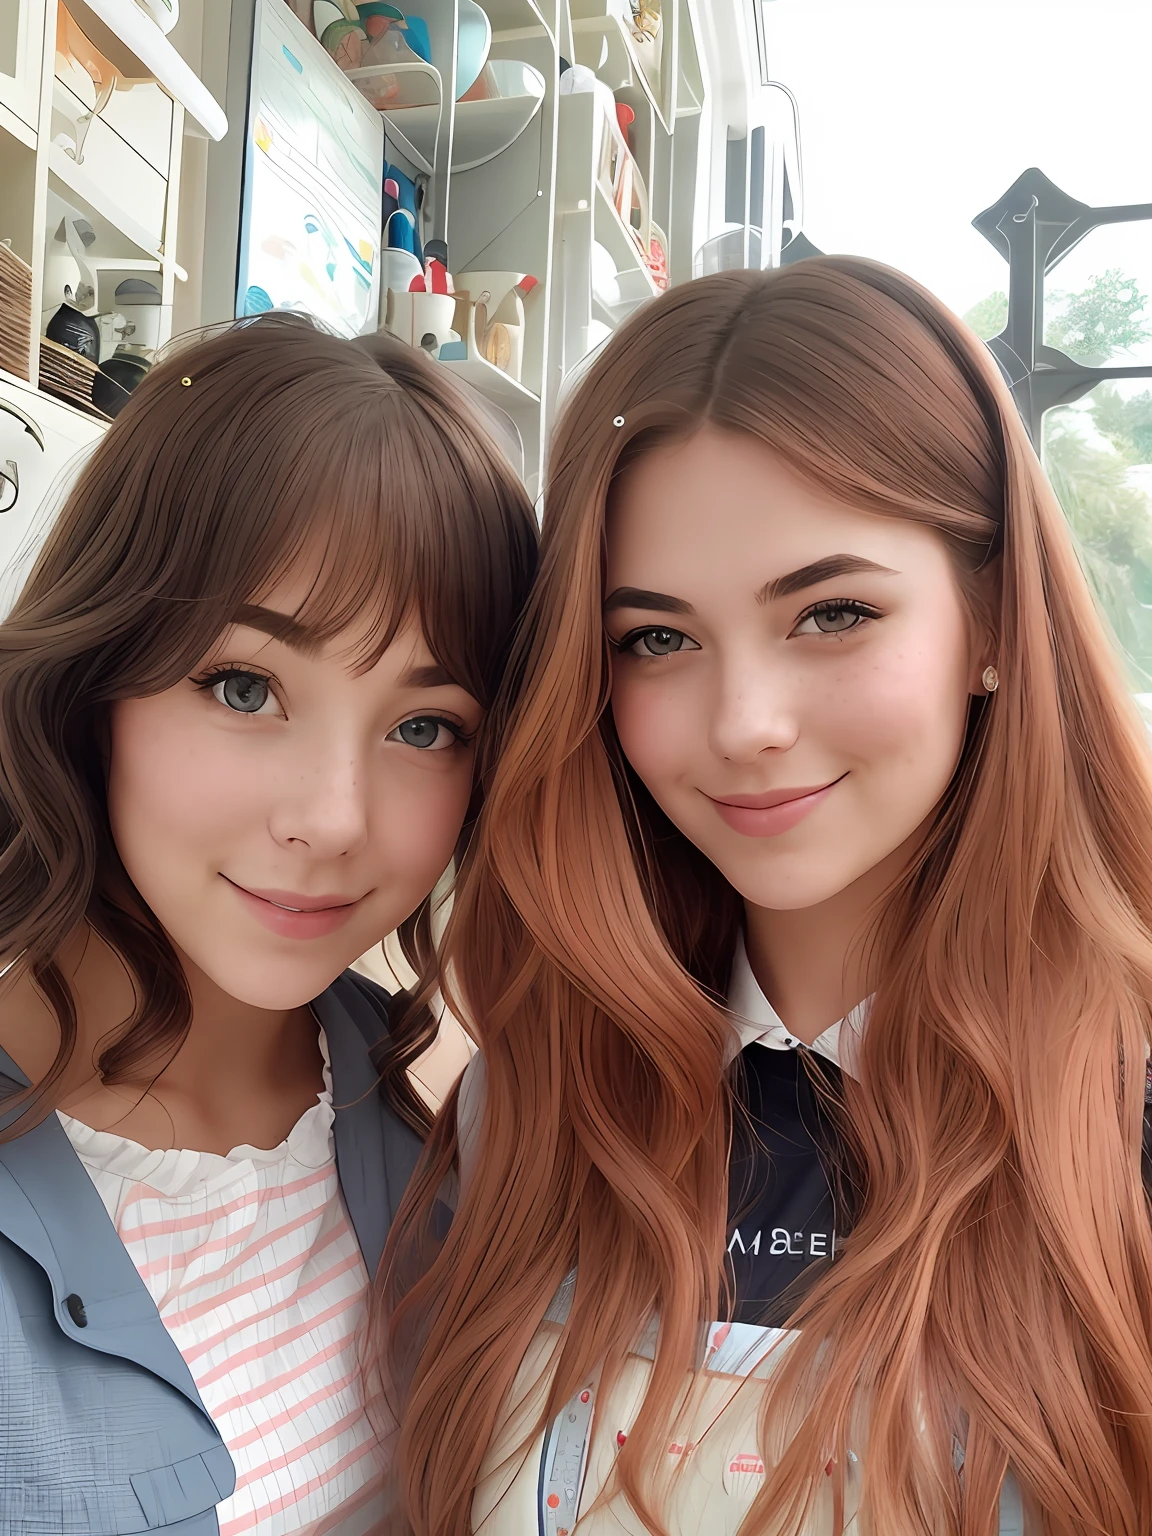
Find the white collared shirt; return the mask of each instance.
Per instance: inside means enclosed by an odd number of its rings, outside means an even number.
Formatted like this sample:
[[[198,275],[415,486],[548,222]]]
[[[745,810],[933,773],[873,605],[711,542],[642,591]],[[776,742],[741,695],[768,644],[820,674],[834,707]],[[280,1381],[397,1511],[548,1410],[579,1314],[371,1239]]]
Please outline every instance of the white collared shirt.
[[[844,1071],[852,1072],[871,999],[866,999],[855,1007],[845,1018],[830,1026],[808,1045],[790,1033],[764,994],[756,979],[747,956],[743,934],[738,934],[728,993],[728,1007],[733,1016],[735,1043],[734,1056],[753,1042],[775,1050],[807,1049],[823,1057]]]

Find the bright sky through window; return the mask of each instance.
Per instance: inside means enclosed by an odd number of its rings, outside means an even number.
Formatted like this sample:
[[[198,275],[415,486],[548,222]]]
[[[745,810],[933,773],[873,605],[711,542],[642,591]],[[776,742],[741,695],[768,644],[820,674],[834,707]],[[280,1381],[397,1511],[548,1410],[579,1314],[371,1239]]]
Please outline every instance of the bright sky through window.
[[[789,86],[798,101],[804,173],[806,234],[821,250],[872,255],[914,275],[960,313],[1006,283],[1006,263],[970,225],[972,217],[994,202],[1026,167],[1037,165],[1071,196],[1092,204],[1152,201],[1149,100],[1152,70],[1152,0],[792,0],[766,0],[763,11],[771,76]]]

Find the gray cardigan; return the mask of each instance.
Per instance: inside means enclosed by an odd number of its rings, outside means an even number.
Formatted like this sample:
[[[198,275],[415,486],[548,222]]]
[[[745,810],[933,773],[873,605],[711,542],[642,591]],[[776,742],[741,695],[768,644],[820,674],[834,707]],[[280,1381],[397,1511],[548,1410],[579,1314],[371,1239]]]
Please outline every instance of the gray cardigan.
[[[0,1531],[5,1536],[121,1536],[148,1531],[183,1536],[219,1536],[215,1506],[235,1489],[234,1467],[187,1368],[55,1114],[32,1130],[0,1145]],[[347,972],[312,1005],[327,1035],[333,1085],[335,1150],[342,1193],[370,1275],[376,1271],[390,1224],[420,1150],[419,1140],[380,1098],[368,1048],[387,1033],[386,993],[365,978]],[[0,1051],[0,1095],[28,1083],[11,1060]],[[0,1112],[0,1129],[16,1114]]]

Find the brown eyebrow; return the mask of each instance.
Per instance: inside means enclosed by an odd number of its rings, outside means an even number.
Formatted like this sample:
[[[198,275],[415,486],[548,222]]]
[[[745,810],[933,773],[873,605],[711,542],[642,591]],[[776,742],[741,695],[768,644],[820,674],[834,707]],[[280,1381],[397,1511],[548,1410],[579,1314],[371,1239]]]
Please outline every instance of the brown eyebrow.
[[[254,629],[282,642],[304,655],[313,654],[322,647],[322,643],[311,630],[289,615],[258,605],[245,604],[238,609],[232,623]],[[455,686],[457,681],[438,663],[411,666],[398,680],[401,688],[414,690],[440,687]]]
[[[767,582],[755,595],[758,603],[763,604],[798,592],[845,574],[864,573],[895,575],[895,571],[859,556],[843,553],[828,556]],[[686,600],[654,591],[625,586],[615,589],[602,604],[604,613],[623,608],[693,616],[696,610]]]
[[[616,589],[604,600],[603,609],[605,613],[621,608],[628,608],[658,612],[669,612],[686,615],[694,615],[695,611],[691,604],[682,599],[652,591],[625,586]]]
[[[231,623],[256,630],[284,643],[291,648],[304,654],[313,654],[320,648],[321,642],[307,627],[291,616],[259,605],[245,604],[236,610]]]
[[[421,665],[411,668],[400,677],[399,684],[402,688],[417,689],[456,686],[456,680],[448,674],[446,670],[438,664]]]
[[[843,553],[825,557],[767,582],[756,594],[756,602],[763,604],[799,592],[828,580],[847,574],[864,573],[895,575],[895,571],[859,556]]]

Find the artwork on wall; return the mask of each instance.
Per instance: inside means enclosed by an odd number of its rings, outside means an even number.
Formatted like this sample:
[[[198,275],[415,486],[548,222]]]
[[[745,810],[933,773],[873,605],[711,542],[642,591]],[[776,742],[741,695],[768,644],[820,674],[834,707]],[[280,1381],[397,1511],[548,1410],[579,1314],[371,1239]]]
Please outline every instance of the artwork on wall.
[[[381,119],[282,0],[257,0],[237,290],[237,315],[251,315],[275,309],[309,313],[339,333],[350,336],[376,330],[379,315],[381,220],[383,189],[383,129]]]

